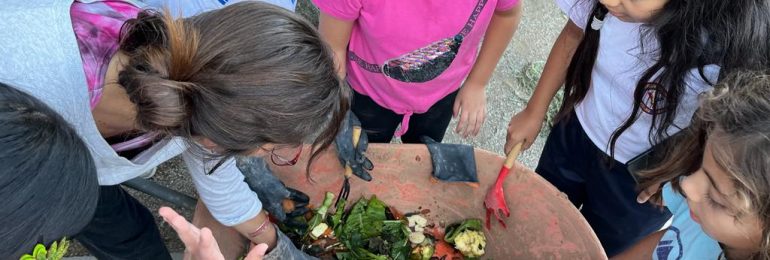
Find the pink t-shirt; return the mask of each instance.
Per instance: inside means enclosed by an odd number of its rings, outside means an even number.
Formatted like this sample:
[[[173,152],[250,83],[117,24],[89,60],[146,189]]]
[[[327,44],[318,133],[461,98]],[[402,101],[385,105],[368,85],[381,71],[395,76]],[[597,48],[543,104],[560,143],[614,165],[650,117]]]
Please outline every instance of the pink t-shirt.
[[[125,21],[136,17],[142,9],[126,1],[114,0],[83,2],[76,0],[72,5],[70,11],[73,28],[82,58],[84,72],[86,77],[90,98],[90,107],[94,109],[101,99],[104,86],[104,80],[110,61],[118,49],[121,29]],[[119,152],[134,149],[148,145],[158,137],[159,133],[151,132],[139,136],[130,140],[110,145],[114,150]]]
[[[110,60],[117,51],[119,44],[120,31],[125,21],[136,17],[141,9],[127,2],[106,0],[85,3],[77,0],[72,4],[70,12],[72,19],[73,28],[79,47],[86,77],[90,96],[90,105],[93,109],[100,100],[104,83],[104,79]]]
[[[512,9],[520,0],[460,0],[456,1],[434,0],[312,0],[320,10],[326,14],[341,20],[354,21],[348,48],[347,74],[349,83],[354,90],[371,98],[380,105],[404,116],[398,136],[406,132],[410,115],[416,113],[424,113],[439,100],[458,89],[471,70],[476,60],[480,43],[495,11]]]

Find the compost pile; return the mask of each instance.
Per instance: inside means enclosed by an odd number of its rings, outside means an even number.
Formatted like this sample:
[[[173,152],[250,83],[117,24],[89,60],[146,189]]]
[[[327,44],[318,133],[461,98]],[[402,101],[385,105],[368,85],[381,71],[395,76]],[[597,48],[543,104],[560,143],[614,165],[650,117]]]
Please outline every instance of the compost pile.
[[[293,225],[279,225],[282,231],[287,234],[298,248],[312,256],[322,259],[333,259],[346,260],[351,259],[394,260],[469,259],[477,259],[483,255],[486,242],[480,219],[470,219],[445,227],[431,223],[418,212],[403,215],[374,196],[368,199],[362,197],[345,211],[346,200],[340,199],[335,210],[332,206],[335,195],[327,192],[321,205],[310,213],[292,219]]]

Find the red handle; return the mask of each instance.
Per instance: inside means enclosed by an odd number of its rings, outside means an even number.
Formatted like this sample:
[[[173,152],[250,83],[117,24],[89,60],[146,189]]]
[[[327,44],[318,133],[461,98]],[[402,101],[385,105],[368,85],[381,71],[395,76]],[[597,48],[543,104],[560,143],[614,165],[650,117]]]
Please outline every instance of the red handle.
[[[503,180],[508,176],[510,169],[514,167],[513,166],[519,154],[520,154],[523,143],[520,143],[516,145],[506,157],[503,167],[501,169],[496,181],[495,186],[500,186],[501,188]]]

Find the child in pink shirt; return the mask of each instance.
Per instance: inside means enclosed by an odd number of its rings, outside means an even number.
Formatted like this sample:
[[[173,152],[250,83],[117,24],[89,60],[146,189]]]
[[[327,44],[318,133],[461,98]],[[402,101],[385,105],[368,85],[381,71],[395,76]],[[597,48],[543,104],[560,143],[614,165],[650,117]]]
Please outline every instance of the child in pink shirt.
[[[449,2],[438,0],[410,1],[406,0],[371,1],[360,0],[313,0],[321,11],[320,22],[321,33],[334,50],[339,72],[348,82],[354,91],[352,111],[357,115],[371,142],[389,142],[393,136],[400,136],[405,143],[417,143],[423,135],[440,142],[452,117],[459,117],[457,132],[465,137],[477,135],[486,115],[486,97],[484,89],[497,63],[518,26],[521,7],[519,0],[465,0]],[[399,123],[402,127],[396,132]]]

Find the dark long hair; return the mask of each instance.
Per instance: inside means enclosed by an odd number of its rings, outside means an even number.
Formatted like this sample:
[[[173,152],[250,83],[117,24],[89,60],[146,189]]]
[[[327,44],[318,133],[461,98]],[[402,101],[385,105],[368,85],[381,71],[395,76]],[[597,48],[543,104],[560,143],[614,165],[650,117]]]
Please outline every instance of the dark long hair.
[[[91,220],[96,208],[99,192],[96,169],[89,150],[73,128],[56,112],[34,97],[4,84],[0,83],[0,152],[0,197],[2,201],[0,208],[0,236],[3,241],[0,245],[0,258],[17,259],[25,253],[31,253],[36,243],[49,244],[66,236],[73,236]]]
[[[665,88],[665,93],[656,93],[667,98],[662,102],[653,102],[652,111],[664,111],[660,114],[652,113],[652,126],[649,133],[650,142],[654,144],[668,137],[667,132],[677,115],[677,109],[687,86],[686,78],[692,69],[697,69],[704,81],[708,82],[708,78],[704,75],[704,66],[714,64],[721,66],[720,77],[739,70],[761,70],[770,67],[770,0],[700,0],[696,1],[670,0],[642,29],[642,42],[656,41],[659,47],[654,50],[643,50],[644,55],[653,55],[656,62],[643,73],[635,88],[633,109],[627,120],[613,132],[610,142],[610,155],[614,157],[615,144],[620,136],[635,123],[640,113],[640,108],[647,85],[651,83],[657,83]],[[591,76],[599,46],[600,31],[591,29],[590,25],[593,18],[589,15],[584,37],[570,63],[567,74],[565,88],[565,98],[558,119],[565,119],[573,110],[575,105],[584,99],[590,86]],[[608,10],[596,0],[582,0],[595,2],[592,13],[602,19]]]
[[[349,105],[349,91],[335,72],[332,53],[313,26],[298,15],[266,3],[247,1],[185,19],[174,19],[167,14],[145,11],[124,25],[120,49],[131,58],[119,75],[119,84],[125,88],[132,102],[137,105],[137,123],[145,130],[190,138],[200,136],[208,138],[225,151],[218,153],[222,158],[249,153],[268,143],[288,145],[313,144],[312,162],[322,150],[331,144],[339,129],[345,112]]]

